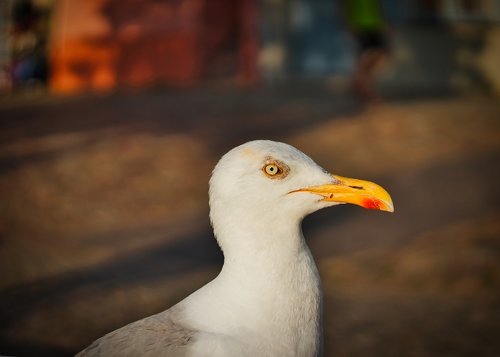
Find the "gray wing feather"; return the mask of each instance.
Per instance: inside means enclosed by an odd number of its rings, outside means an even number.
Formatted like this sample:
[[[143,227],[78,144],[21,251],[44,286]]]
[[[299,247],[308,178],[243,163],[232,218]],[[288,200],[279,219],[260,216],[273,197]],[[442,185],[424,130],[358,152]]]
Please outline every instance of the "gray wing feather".
[[[183,357],[187,355],[188,347],[197,332],[190,329],[175,321],[174,315],[169,309],[168,311],[134,322],[110,333],[93,342],[91,345],[76,355],[75,357],[90,357],[105,356],[109,357],[146,356],[164,356]]]

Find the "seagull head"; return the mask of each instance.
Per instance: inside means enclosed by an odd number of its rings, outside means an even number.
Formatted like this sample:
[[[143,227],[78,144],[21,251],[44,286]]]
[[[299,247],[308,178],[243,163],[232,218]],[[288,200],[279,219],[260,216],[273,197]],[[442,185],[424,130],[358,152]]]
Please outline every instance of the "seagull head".
[[[256,140],[241,145],[231,150],[222,157],[214,169],[210,182],[210,214],[216,235],[220,237],[221,230],[237,230],[239,226],[251,225],[254,231],[262,232],[268,229],[277,229],[281,226],[299,223],[306,215],[323,208],[340,204],[350,203],[366,208],[393,212],[393,204],[390,196],[381,186],[368,181],[348,178],[332,174],[321,167],[305,154],[288,144],[264,140]]]

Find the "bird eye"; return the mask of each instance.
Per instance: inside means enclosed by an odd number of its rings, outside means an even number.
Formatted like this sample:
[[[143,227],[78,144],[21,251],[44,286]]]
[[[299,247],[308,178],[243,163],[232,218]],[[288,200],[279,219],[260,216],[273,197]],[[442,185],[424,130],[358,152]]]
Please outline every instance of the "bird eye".
[[[272,179],[284,179],[288,174],[290,170],[290,169],[284,162],[270,158],[267,158],[263,167],[262,168],[263,173],[269,178]]]
[[[275,164],[267,164],[264,168],[265,173],[270,176],[273,176],[281,172],[281,169]]]

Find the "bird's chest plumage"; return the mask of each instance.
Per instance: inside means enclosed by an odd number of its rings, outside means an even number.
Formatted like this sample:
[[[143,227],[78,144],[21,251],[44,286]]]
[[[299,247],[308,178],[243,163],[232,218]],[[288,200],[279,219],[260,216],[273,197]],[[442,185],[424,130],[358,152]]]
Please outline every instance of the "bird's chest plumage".
[[[306,261],[302,262],[298,265],[292,268],[293,274],[283,279],[282,284],[287,286],[282,287],[282,295],[275,309],[278,321],[276,333],[280,334],[284,343],[290,347],[290,355],[301,356],[312,356],[317,355],[320,346],[320,338],[322,333],[321,318],[322,300],[320,282],[317,270],[311,257],[307,257]],[[312,355],[311,351],[316,351]]]
[[[195,311],[190,310],[197,322],[195,329],[209,332],[209,338],[200,341],[198,349],[202,350],[213,344],[213,335],[223,336],[237,345],[241,356],[295,356],[299,357],[317,356],[320,350],[322,329],[321,324],[321,293],[318,272],[308,250],[292,262],[283,265],[274,264],[261,270],[257,267],[253,269],[242,269],[246,274],[238,274],[238,269],[229,269],[230,274],[222,273],[206,290],[195,294],[196,306]],[[210,298],[214,294],[220,297],[215,301]]]
[[[308,251],[306,256],[302,257],[282,271],[278,268],[274,271],[268,271],[268,284],[264,283],[255,291],[259,296],[254,297],[253,303],[258,302],[260,312],[258,316],[250,317],[253,326],[259,326],[255,332],[264,350],[272,352],[266,355],[309,356],[318,355],[322,331],[321,322],[321,291],[317,269]]]

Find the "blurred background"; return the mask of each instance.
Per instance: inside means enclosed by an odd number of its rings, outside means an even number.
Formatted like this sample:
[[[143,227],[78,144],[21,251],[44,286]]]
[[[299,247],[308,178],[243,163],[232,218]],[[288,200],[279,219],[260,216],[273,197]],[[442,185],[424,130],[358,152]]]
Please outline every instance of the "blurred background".
[[[207,189],[210,172],[221,155],[234,146],[258,138],[283,141],[298,147],[331,172],[374,181],[389,189],[397,209],[393,215],[346,205],[318,212],[304,220],[304,232],[320,270],[325,294],[325,347],[327,356],[500,356],[500,301],[500,0],[487,0],[37,0],[3,0],[0,7],[0,354],[19,356],[70,356],[102,335],[129,322],[166,309],[216,276],[224,260],[209,226]]]

